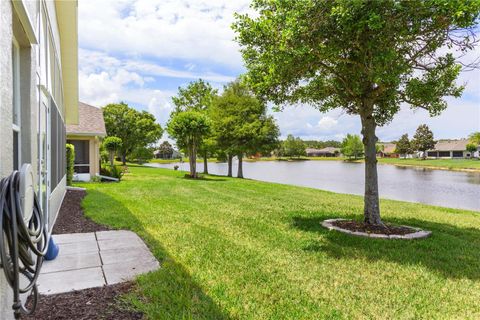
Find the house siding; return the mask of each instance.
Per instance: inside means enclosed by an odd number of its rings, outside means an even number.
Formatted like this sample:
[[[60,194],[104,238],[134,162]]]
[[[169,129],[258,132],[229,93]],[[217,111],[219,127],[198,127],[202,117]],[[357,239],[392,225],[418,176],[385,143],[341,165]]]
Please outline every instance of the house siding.
[[[8,175],[13,171],[13,149],[12,116],[13,87],[12,64],[12,44],[14,39],[19,43],[19,64],[21,112],[20,133],[21,147],[19,151],[21,163],[31,163],[38,181],[39,155],[38,137],[39,129],[39,111],[42,101],[51,101],[54,88],[44,80],[48,78],[45,73],[50,69],[40,55],[41,47],[46,40],[39,28],[40,24],[38,20],[43,7],[45,11],[51,28],[55,52],[60,70],[59,83],[63,83],[61,64],[61,45],[60,32],[57,22],[56,2],[51,0],[23,1],[23,6],[30,19],[30,29],[34,29],[35,37],[39,44],[31,44],[32,37],[28,37],[24,29],[17,10],[22,3],[13,5],[12,1],[0,1],[0,138],[0,179]],[[48,224],[51,231],[66,190],[66,184],[65,169],[57,170],[57,180],[48,197],[49,219]],[[3,270],[0,270],[0,319],[4,320],[13,319],[12,304],[12,292],[5,279]],[[64,146],[60,146],[60,152],[51,155],[51,159],[60,166],[64,168]],[[65,127],[65,107],[57,100],[61,124]],[[64,130],[58,132],[64,136],[51,137],[54,141],[65,141]],[[49,103],[50,110],[57,107],[54,103]],[[48,175],[51,176],[51,169],[47,167]],[[48,152],[52,153],[51,146]],[[41,84],[43,89],[38,89]],[[23,19],[23,23],[28,20]]]

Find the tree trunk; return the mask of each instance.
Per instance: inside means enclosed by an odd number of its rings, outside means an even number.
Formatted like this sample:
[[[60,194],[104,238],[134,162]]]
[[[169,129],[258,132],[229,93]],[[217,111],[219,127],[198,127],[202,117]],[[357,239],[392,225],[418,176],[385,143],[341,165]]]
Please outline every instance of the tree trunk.
[[[110,165],[113,166],[114,164],[114,153],[113,151],[109,151]]]
[[[208,157],[207,159],[208,155],[207,152],[204,152],[204,157],[203,155],[204,163],[204,174],[208,174]]]
[[[365,149],[365,183],[364,206],[364,222],[369,224],[378,225],[383,225],[380,215],[377,168],[376,147],[377,138],[375,134],[376,125],[372,114],[361,115],[362,127],[363,142]]]
[[[243,178],[243,155],[238,155],[238,169],[237,178]]]
[[[229,154],[228,155],[228,172],[227,176],[230,177],[232,177],[232,167],[233,159],[233,155]]]
[[[196,178],[196,148],[195,146],[191,146],[190,148],[189,157],[190,173],[190,177],[192,178]]]
[[[121,156],[122,160],[122,164],[125,165],[126,165],[126,154],[124,153],[122,153],[122,158]]]

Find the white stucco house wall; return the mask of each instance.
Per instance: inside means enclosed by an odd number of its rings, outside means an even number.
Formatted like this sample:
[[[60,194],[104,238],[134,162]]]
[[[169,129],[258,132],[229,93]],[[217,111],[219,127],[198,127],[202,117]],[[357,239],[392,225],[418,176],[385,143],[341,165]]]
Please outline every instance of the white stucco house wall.
[[[26,162],[32,164],[36,178],[36,191],[50,230],[51,231],[66,190],[65,160],[66,124],[78,122],[78,51],[77,12],[78,4],[76,0],[65,1],[43,0],[0,0],[0,178],[7,176]],[[0,319],[13,319],[11,290],[5,282],[3,270],[0,270]]]

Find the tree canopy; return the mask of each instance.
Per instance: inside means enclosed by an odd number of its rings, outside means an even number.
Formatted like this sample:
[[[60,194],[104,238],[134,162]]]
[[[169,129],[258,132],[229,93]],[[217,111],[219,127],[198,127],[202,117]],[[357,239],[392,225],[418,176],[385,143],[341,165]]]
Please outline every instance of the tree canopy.
[[[435,146],[434,136],[433,133],[426,124],[421,124],[417,129],[413,137],[412,141],[412,145],[415,150],[422,151],[423,153],[423,158],[426,158],[426,150],[433,149]]]
[[[267,154],[277,147],[278,143],[279,130],[272,116],[267,115],[267,106],[253,95],[246,85],[238,80],[226,86],[222,95],[215,100],[210,113],[213,123],[215,135],[219,148],[223,150],[228,154],[237,155],[240,161],[239,170],[241,174],[241,160],[244,155],[253,155],[257,153]]]
[[[191,82],[184,88],[178,88],[178,94],[171,98],[175,106],[175,112],[188,111],[186,110],[204,111],[208,109],[212,104],[213,100],[217,93],[217,90],[212,88],[210,84],[201,79]]]
[[[405,156],[412,153],[413,151],[411,143],[408,137],[408,134],[405,134],[401,136],[401,137],[396,143],[396,147],[395,151],[396,153],[405,155]]]
[[[167,141],[163,141],[160,145],[158,149],[159,154],[161,159],[168,159],[172,157],[174,150],[172,145]]]
[[[349,158],[354,158],[355,160],[362,157],[364,153],[364,147],[361,138],[357,135],[347,134],[347,136],[343,139],[341,147],[341,153],[345,156]]]
[[[114,136],[109,136],[104,139],[102,145],[103,143],[104,148],[108,151],[110,164],[112,167],[114,164],[114,156],[117,151],[122,147],[122,141],[123,140],[118,137]]]
[[[196,158],[199,146],[200,146],[204,137],[209,135],[211,131],[211,124],[209,118],[203,113],[198,111],[190,110],[171,114],[171,117],[167,125],[167,130],[170,136],[171,137],[176,140],[178,147],[186,150],[189,157],[190,169],[190,177],[195,178],[197,177],[196,164]]]
[[[412,0],[408,1],[386,0],[336,0],[326,1],[304,0],[295,1],[273,0],[253,0],[252,7],[256,12],[255,16],[237,15],[233,28],[237,33],[243,56],[248,72],[247,77],[257,95],[280,106],[290,103],[304,103],[316,106],[321,112],[342,107],[347,113],[360,115],[366,160],[364,210],[365,223],[383,225],[380,217],[376,152],[376,127],[388,124],[399,110],[402,103],[407,103],[413,108],[423,108],[433,115],[437,115],[447,107],[444,96],[460,97],[463,87],[455,83],[461,69],[452,53],[456,50],[463,53],[473,49],[476,40],[474,30],[480,11],[480,1]]]
[[[155,143],[162,137],[163,130],[152,114],[146,111],[139,111],[128,106],[128,104],[122,102],[117,104],[109,104],[103,107],[103,113],[107,134],[109,136],[115,136],[121,139],[122,143],[119,152],[122,157],[122,162],[125,164],[127,157],[131,155],[133,151],[142,148],[146,148],[151,144]]]
[[[282,156],[291,157],[296,157],[305,156],[306,154],[306,145],[303,140],[298,137],[294,137],[293,135],[289,134],[286,139],[286,140],[282,142],[281,154]]]

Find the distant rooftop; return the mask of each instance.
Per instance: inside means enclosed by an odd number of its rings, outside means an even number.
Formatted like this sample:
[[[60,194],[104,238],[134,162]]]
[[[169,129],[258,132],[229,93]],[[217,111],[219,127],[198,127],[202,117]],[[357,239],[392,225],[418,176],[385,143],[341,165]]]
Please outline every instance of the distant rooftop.
[[[465,151],[466,149],[466,145],[470,142],[466,139],[462,139],[458,140],[448,140],[438,141],[435,145],[434,151]]]
[[[394,143],[383,143],[383,153],[386,154],[391,154],[395,153],[396,148],[396,144]]]
[[[79,119],[79,125],[67,125],[67,134],[70,135],[100,136],[106,136],[106,132],[104,120],[103,115],[103,111],[99,108],[81,102],[80,101],[78,105]]]

